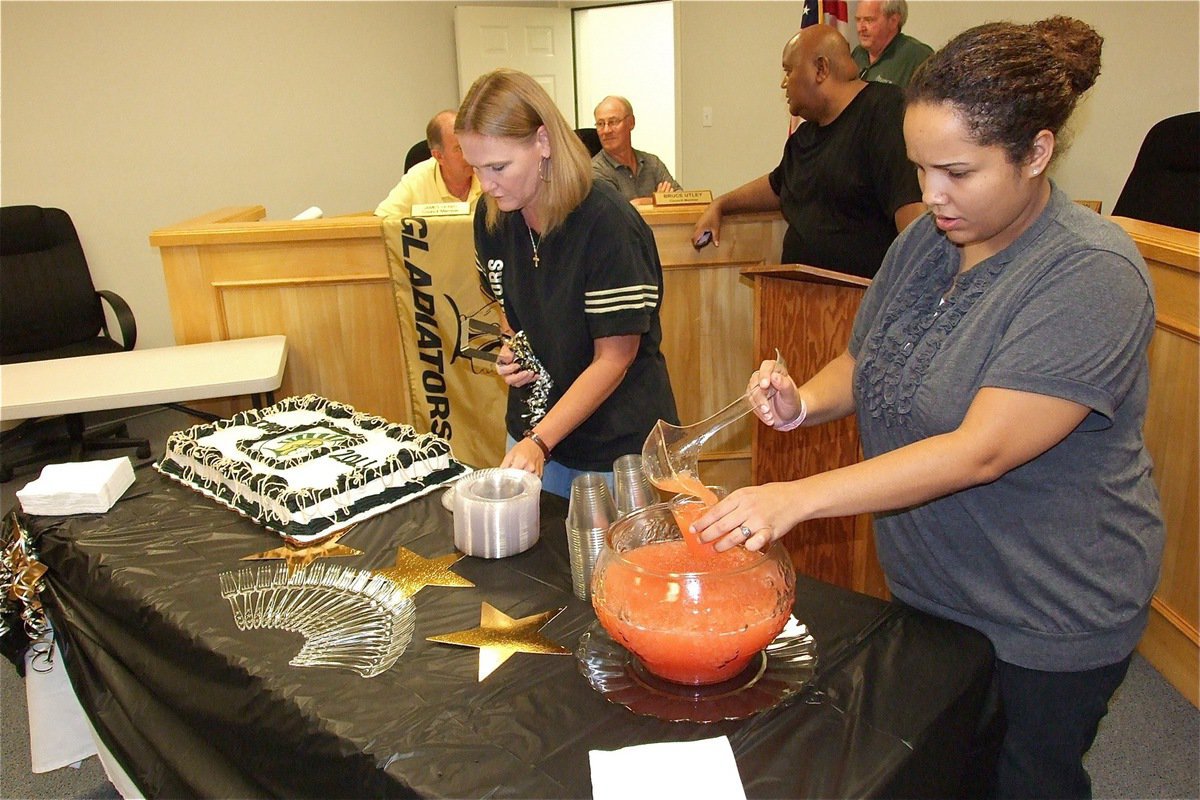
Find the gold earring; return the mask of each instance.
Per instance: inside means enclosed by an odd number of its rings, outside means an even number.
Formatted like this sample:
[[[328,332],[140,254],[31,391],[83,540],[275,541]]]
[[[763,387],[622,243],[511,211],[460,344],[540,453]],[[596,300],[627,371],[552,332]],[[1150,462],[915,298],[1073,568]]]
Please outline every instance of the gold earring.
[[[550,182],[551,170],[551,159],[548,157],[543,157],[539,165],[538,176],[541,181],[546,182]]]

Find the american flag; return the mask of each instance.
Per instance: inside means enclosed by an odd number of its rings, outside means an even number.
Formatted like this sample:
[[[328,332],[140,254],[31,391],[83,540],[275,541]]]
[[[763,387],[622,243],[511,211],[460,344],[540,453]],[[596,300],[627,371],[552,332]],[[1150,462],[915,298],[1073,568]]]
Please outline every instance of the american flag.
[[[802,28],[819,23],[821,16],[820,10],[821,8],[821,0],[805,0],[802,9],[802,16],[800,26]]]
[[[848,4],[847,0],[805,0],[802,9],[802,17],[800,27],[803,28],[822,21],[835,27],[845,36],[849,33],[849,25]]]
[[[823,11],[823,15],[826,23],[832,25],[838,29],[842,34],[848,38],[849,31],[848,0],[822,0],[821,4]]]

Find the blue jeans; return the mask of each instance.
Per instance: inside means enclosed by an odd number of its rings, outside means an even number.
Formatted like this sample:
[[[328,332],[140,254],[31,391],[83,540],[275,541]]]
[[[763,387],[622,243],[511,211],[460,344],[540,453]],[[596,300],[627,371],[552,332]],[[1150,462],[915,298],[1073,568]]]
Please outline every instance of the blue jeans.
[[[578,470],[566,467],[551,459],[545,463],[542,478],[542,490],[569,499],[571,483],[576,476],[589,472],[596,472],[602,476],[609,487],[610,493],[615,493],[614,478],[613,471],[602,472],[594,470]],[[517,442],[511,435],[506,435],[506,451],[511,449]]]

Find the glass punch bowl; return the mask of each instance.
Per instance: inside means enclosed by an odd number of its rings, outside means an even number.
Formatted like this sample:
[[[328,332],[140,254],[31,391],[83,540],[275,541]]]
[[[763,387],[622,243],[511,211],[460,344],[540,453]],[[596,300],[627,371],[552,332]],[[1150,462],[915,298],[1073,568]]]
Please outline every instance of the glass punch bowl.
[[[783,630],[791,614],[795,592],[795,573],[786,549],[777,541],[764,551],[752,552],[740,546],[705,559],[690,555],[668,505],[660,502],[614,522],[593,572],[592,602],[600,623],[611,637],[629,651],[652,676],[674,683],[698,686],[730,681],[749,668],[752,660]]]

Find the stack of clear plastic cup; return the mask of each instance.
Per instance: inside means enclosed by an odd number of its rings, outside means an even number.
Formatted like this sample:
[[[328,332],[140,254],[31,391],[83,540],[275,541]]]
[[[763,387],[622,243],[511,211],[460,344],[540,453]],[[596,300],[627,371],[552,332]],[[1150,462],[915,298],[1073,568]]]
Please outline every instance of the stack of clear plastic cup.
[[[643,469],[641,454],[628,454],[617,459],[613,466],[617,514],[622,517],[660,501],[658,493]]]
[[[476,471],[459,480],[454,487],[454,546],[468,555],[486,558],[501,558],[526,551],[538,541],[540,534],[540,504],[541,481],[536,475],[515,468],[493,468]]]
[[[599,473],[590,472],[575,476],[571,484],[566,524],[574,595],[585,600],[590,599],[592,572],[599,554],[604,547],[609,526],[617,519],[616,507],[606,481]]]

